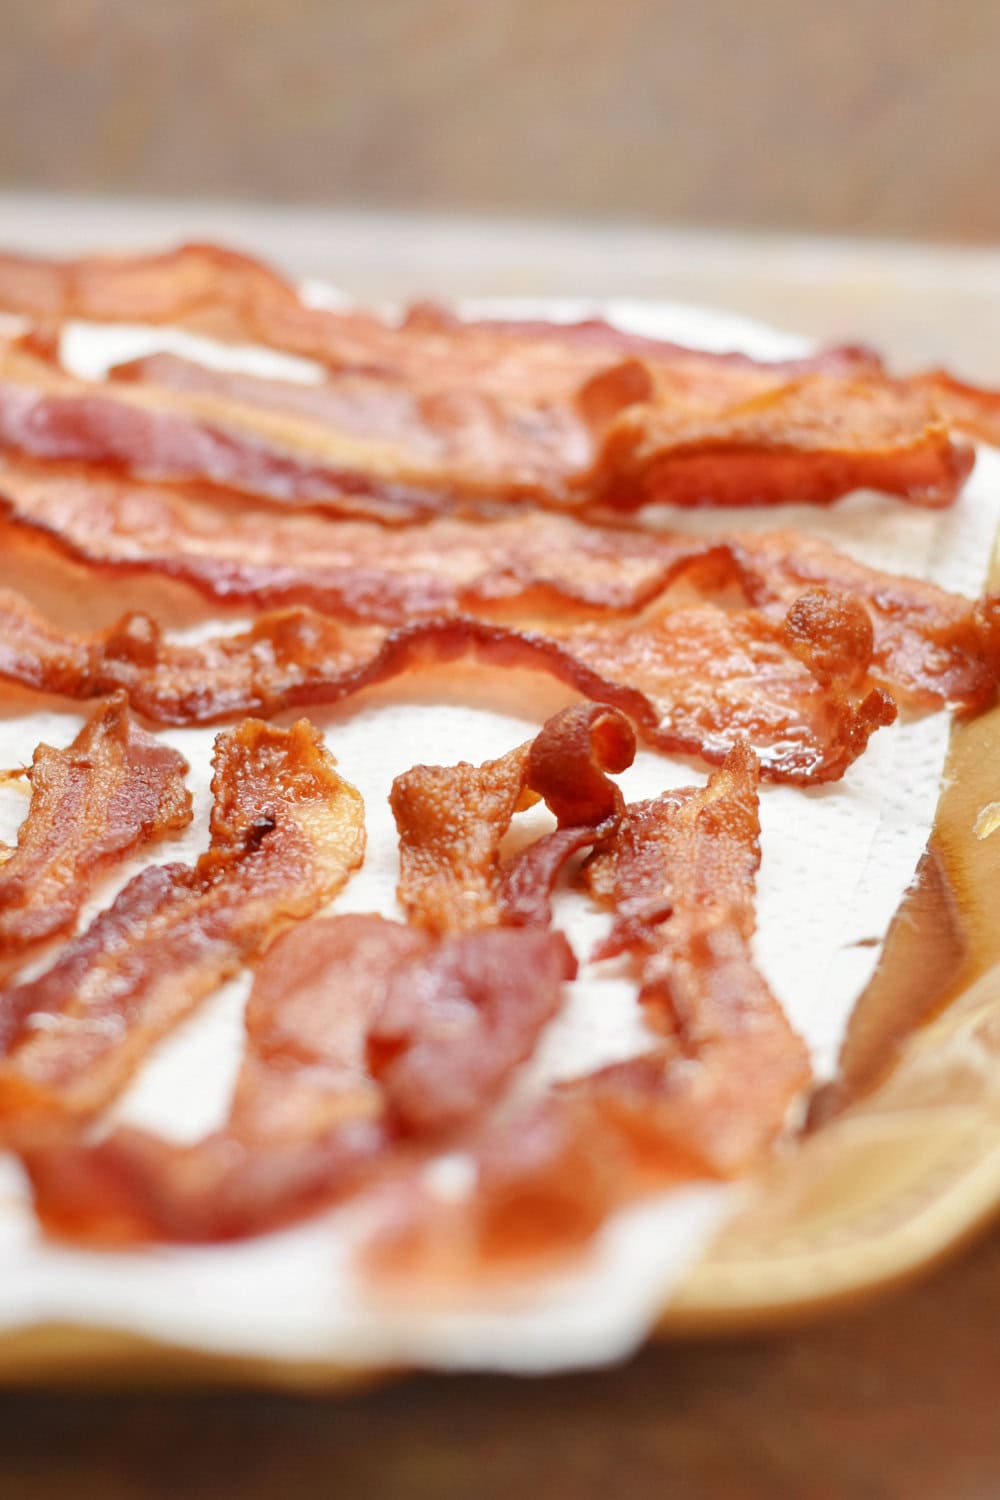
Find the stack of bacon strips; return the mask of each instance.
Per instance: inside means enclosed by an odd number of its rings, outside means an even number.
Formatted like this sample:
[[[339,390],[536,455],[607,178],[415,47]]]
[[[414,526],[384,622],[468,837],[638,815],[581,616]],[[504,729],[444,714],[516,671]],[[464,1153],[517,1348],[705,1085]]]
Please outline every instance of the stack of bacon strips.
[[[63,628],[18,593],[0,593],[0,677],[26,690],[97,703],[71,747],[34,751],[27,816],[0,872],[0,1133],[27,1165],[41,1221],[61,1235],[102,1244],[226,1239],[267,1230],[373,1186],[393,1208],[374,1255],[378,1265],[464,1270],[584,1242],[617,1207],[675,1181],[748,1171],[781,1133],[810,1076],[805,1051],[752,959],[759,777],[805,785],[838,779],[896,713],[986,707],[1000,672],[1000,605],[873,570],[808,536],[784,530],[687,536],[639,514],[648,506],[827,504],[862,486],[919,506],[951,505],[974,461],[960,434],[1000,438],[1000,398],[934,373],[898,380],[868,350],[844,347],[780,365],[693,351],[604,325],[461,321],[436,307],[415,307],[399,322],[310,306],[270,268],[228,250],[191,245],[168,255],[55,263],[0,256],[0,310],[27,320],[0,348],[0,524],[6,548],[58,556],[88,579],[155,574],[256,616],[247,628],[176,642],[151,615],[130,613],[98,631]],[[340,702],[388,680],[471,655],[489,675],[523,667],[555,678],[584,699],[551,718],[533,740],[480,766],[418,766],[395,780],[390,798],[399,833],[401,922],[374,915],[317,916],[364,858],[363,807],[306,719],[285,730],[265,721],[281,710]],[[95,1140],[93,1129],[157,1042],[224,980],[253,965],[242,1067],[227,1122],[205,1140],[182,1146],[121,1125]],[[583,958],[628,963],[649,1036],[643,1055],[527,1097],[517,1082]],[[320,368],[312,384],[226,372],[160,353],[85,382],[60,364],[61,332],[73,319],[165,325],[307,358]],[[183,760],[147,726],[229,723],[216,738],[210,844],[195,863],[148,866],[75,936],[81,909],[105,874],[191,820]],[[611,777],[632,763],[637,736],[651,748],[694,755],[714,767],[705,783],[628,806]],[[573,880],[612,915],[598,952],[576,955],[552,922],[550,893]],[[445,1208],[427,1186],[427,1162],[458,1150],[472,1163],[471,1192]],[[506,837],[518,813],[541,799],[555,828],[512,854]]]

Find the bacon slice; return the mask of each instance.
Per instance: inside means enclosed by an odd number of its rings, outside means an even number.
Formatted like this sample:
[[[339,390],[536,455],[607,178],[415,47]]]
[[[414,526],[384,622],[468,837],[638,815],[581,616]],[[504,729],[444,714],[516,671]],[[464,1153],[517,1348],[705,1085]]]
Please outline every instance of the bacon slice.
[[[325,508],[337,514],[370,516],[391,524],[411,520],[451,507],[450,492],[440,486],[440,470],[418,454],[394,450],[384,441],[360,440],[329,427],[206,397],[75,380],[22,350],[10,347],[0,357],[0,446],[35,459],[106,463],[136,477],[177,480],[193,479],[257,496],[283,506]]]
[[[652,401],[627,396],[623,409],[604,424],[594,467],[579,481],[586,494],[598,496],[613,509],[633,510],[657,502],[686,506],[725,505],[772,505],[791,500],[826,505],[855,489],[875,489],[933,508],[953,503],[974,463],[973,450],[953,444],[947,423],[924,393],[887,380],[813,374],[722,404],[674,392],[652,392]]]
[[[956,447],[927,397],[879,374],[797,374],[685,354],[662,367],[633,359],[592,373],[575,370],[573,387],[558,392],[499,393],[483,386],[492,365],[438,389],[418,383],[408,394],[376,376],[338,375],[324,390],[207,371],[198,376],[169,363],[156,366],[172,385],[149,385],[137,379],[98,384],[74,380],[40,355],[40,343],[9,344],[0,363],[0,442],[29,457],[110,463],[139,478],[205,481],[292,507],[307,506],[401,523],[448,510],[490,511],[515,501],[569,512],[599,507],[633,511],[653,500],[682,504],[829,502],[859,485],[873,485],[919,504],[944,505],[954,499],[973,462],[972,450]]]
[[[935,406],[955,429],[1000,448],[1000,391],[986,389],[959,380],[943,369],[932,369],[910,378],[909,384],[925,393]]]
[[[0,868],[0,966],[5,966],[70,929],[101,875],[125,855],[179,831],[191,821],[191,799],[183,780],[189,766],[181,755],[136,726],[130,714],[126,695],[118,692],[94,712],[68,748],[59,751],[43,743],[35,749],[30,770],[31,802],[12,855]]]
[[[249,719],[217,737],[210,847],[193,866],[153,866],[134,878],[45,974],[0,994],[0,1118],[9,1131],[34,1137],[47,1121],[59,1126],[92,1117],[123,1085],[150,1047],[246,960],[263,949],[287,921],[310,914],[336,893],[363,857],[363,807],[358,793],[339,777],[315,730],[304,719],[287,731]]]
[[[559,937],[542,931],[492,930],[439,940],[376,916],[351,916],[311,922],[279,938],[260,968],[246,1012],[247,1049],[227,1127],[193,1146],[177,1146],[141,1131],[120,1128],[98,1146],[56,1144],[24,1150],[40,1217],[49,1230],[73,1239],[116,1244],[155,1240],[226,1240],[275,1227],[332,1202],[378,1173],[399,1171],[410,1162],[404,1141],[454,1129],[491,1103],[560,1003],[568,949]]]
[[[643,607],[680,580],[708,598],[737,588],[746,600],[780,617],[803,591],[815,585],[862,598],[873,619],[872,677],[902,701],[925,708],[947,703],[975,710],[993,697],[998,669],[992,600],[975,605],[926,583],[869,568],[821,541],[799,533],[735,534],[711,538],[590,525],[568,518],[534,514],[486,523],[441,518],[400,532],[372,523],[283,515],[168,487],[138,484],[95,471],[8,461],[0,466],[0,501],[20,534],[40,536],[76,561],[99,569],[159,573],[185,581],[220,603],[248,602],[262,607],[299,602],[348,620],[398,625],[413,619],[467,612],[483,618],[522,619],[535,610],[627,611]]]
[[[76,561],[115,572],[155,572],[188,582],[208,597],[227,604],[248,603],[263,607],[301,603],[344,618],[400,625],[416,617],[464,611],[486,614],[570,606],[604,611],[635,609],[658,595],[679,576],[732,570],[725,545],[703,538],[588,525],[552,514],[526,513],[489,522],[444,517],[404,529],[388,529],[377,523],[285,514],[216,493],[139,483],[99,470],[7,460],[0,463],[0,505],[22,533],[40,535]]]
[[[486,374],[503,388],[552,388],[553,381],[578,383],[580,376],[607,365],[609,355],[636,354],[668,364],[687,358],[750,369],[762,367],[742,355],[701,354],[673,343],[627,334],[596,318],[573,323],[499,319],[461,320],[448,310],[426,302],[413,307],[398,326],[358,310],[330,310],[304,305],[294,287],[272,268],[239,252],[212,244],[190,243],[159,255],[95,256],[60,261],[9,254],[0,255],[0,307],[49,326],[71,319],[181,325],[229,339],[249,340],[318,361],[334,370],[351,370],[409,383],[447,378],[456,388]],[[881,371],[880,360],[871,350],[846,345],[807,359],[778,362],[774,368],[792,373],[805,368]]]
[[[189,645],[167,643],[149,616],[127,615],[108,631],[88,636],[59,631],[16,595],[0,592],[0,677],[68,697],[86,698],[124,687],[134,707],[156,723],[208,723],[231,714],[334,702],[407,671],[471,654],[490,666],[536,668],[629,715],[649,745],[721,761],[738,738],[750,736],[770,777],[789,781],[836,780],[863,750],[871,733],[896,715],[884,690],[866,684],[873,635],[862,606],[855,601],[813,590],[813,608],[795,604],[782,621],[755,611],[730,612],[709,606],[655,611],[634,620],[579,625],[546,634],[516,630],[463,617],[425,622],[387,634],[374,627],[347,628],[304,609],[262,616],[248,631]],[[831,661],[842,676],[831,678]]]
[[[434,934],[459,933],[513,922],[547,924],[549,891],[564,861],[578,849],[606,837],[623,807],[620,791],[605,773],[625,770],[635,756],[635,734],[628,720],[618,711],[590,704],[568,707],[548,721],[537,738],[484,765],[417,766],[394,779],[389,799],[400,836],[399,899],[410,921]],[[558,820],[558,829],[503,864],[499,848],[516,812],[543,797]]]
[[[705,787],[666,793],[654,801],[630,805],[614,835],[590,857],[585,873],[592,893],[615,910],[614,926],[595,957],[607,957],[626,951],[635,955],[639,973],[639,1000],[665,1041],[647,1056],[607,1068],[574,1086],[587,1092],[616,1128],[631,1136],[643,1154],[667,1148],[672,1166],[678,1151],[725,1175],[746,1169],[782,1128],[790,1105],[809,1079],[807,1052],[754,964],[750,948],[754,927],[754,880],[760,857],[756,759],[747,745],[736,746]]]

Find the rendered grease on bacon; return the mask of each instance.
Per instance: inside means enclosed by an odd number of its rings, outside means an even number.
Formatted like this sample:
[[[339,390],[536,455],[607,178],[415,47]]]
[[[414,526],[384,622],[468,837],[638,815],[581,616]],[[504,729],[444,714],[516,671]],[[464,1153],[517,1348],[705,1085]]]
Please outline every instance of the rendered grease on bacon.
[[[29,1145],[23,1153],[40,1217],[50,1232],[102,1245],[155,1240],[220,1241],[272,1229],[332,1202],[380,1175],[412,1171],[415,1143],[453,1132],[488,1108],[560,1005],[571,956],[562,937],[543,930],[487,930],[441,939],[377,916],[350,915],[305,923],[278,939],[259,970],[246,1012],[246,1049],[229,1120],[221,1130],[193,1145],[181,1146],[136,1129],[118,1128],[101,1144]]]
[[[825,505],[854,490],[868,488],[899,496],[917,505],[945,506],[953,502],[974,464],[973,449],[953,444],[948,425],[927,395],[888,380],[814,373],[777,385],[763,393],[723,405],[651,387],[647,399],[625,399],[622,410],[603,422],[594,467],[579,480],[583,489],[613,509],[634,510],[650,503],[701,506],[775,505],[789,500]]]
[[[721,761],[738,738],[750,737],[768,777],[795,782],[837,780],[863,750],[872,732],[895,718],[896,707],[883,689],[870,683],[873,634],[856,628],[864,606],[828,591],[825,606],[805,610],[798,599],[784,617],[753,610],[730,611],[711,605],[672,608],[662,603],[632,619],[548,626],[544,634],[458,616],[430,620],[391,632],[374,627],[347,627],[304,608],[261,616],[246,632],[207,639],[196,645],[170,643],[148,615],[130,614],[106,631],[84,636],[57,629],[15,593],[0,592],[0,677],[41,690],[83,699],[124,687],[136,709],[157,723],[209,723],[230,715],[341,701],[369,686],[426,666],[471,656],[491,667],[530,667],[555,677],[580,693],[628,713],[649,745]],[[840,677],[826,670],[834,660]]]
[[[103,873],[128,854],[176,833],[191,822],[191,798],[183,783],[188,767],[181,755],[135,725],[124,693],[117,693],[95,710],[70,745],[61,751],[43,743],[36,747],[28,772],[32,798],[12,855],[0,868],[0,973],[51,939],[68,931]]]
[[[154,1043],[247,960],[262,950],[288,921],[311,914],[339,890],[362,858],[364,843],[363,807],[359,794],[338,775],[315,730],[303,719],[287,731],[250,719],[216,738],[209,848],[194,865],[152,866],[133,878],[115,899],[39,978],[0,991],[0,1129],[12,1139],[35,1138],[46,1124],[59,1131],[91,1117],[116,1095]]]

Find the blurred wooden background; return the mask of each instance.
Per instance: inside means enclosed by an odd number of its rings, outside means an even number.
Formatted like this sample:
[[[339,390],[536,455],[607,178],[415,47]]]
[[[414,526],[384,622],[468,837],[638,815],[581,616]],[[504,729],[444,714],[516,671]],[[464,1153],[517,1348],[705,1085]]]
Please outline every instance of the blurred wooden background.
[[[999,4],[989,0],[844,0],[824,6],[805,0],[699,0],[330,0],[1,0],[0,86],[5,127],[0,136],[0,185],[10,188],[225,197],[340,207],[373,206],[840,232],[988,241],[1000,238]]]

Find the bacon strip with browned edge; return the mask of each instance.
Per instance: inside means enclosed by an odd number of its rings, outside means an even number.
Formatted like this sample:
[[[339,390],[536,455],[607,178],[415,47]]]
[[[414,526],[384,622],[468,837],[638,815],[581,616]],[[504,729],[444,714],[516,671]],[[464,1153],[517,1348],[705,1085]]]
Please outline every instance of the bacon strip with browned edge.
[[[0,1127],[9,1138],[37,1140],[45,1126],[60,1132],[92,1117],[121,1089],[151,1046],[249,958],[262,950],[289,920],[311,914],[338,891],[361,860],[364,846],[363,806],[359,794],[339,776],[316,731],[305,719],[286,730],[250,719],[218,735],[215,748],[210,847],[194,865],[151,866],[131,880],[82,935],[71,941],[53,966],[36,979],[0,992]]]
[[[169,643],[149,616],[128,615],[104,633],[73,634],[55,627],[21,597],[0,590],[0,677],[46,692],[83,699],[124,687],[134,708],[156,723],[207,723],[235,714],[335,702],[406,672],[471,655],[492,668],[530,667],[555,677],[586,697],[622,710],[634,721],[647,744],[720,762],[739,737],[751,738],[769,778],[798,782],[836,780],[862,752],[872,732],[896,717],[893,701],[869,677],[873,645],[872,620],[854,597],[813,588],[799,597],[781,619],[754,610],[728,611],[711,605],[653,609],[638,617],[529,632],[456,615],[387,633],[378,627],[348,627],[303,608],[262,616],[247,631],[190,644]]]
[[[575,960],[564,939],[548,930],[547,892],[558,867],[550,846],[570,832],[556,853],[601,843],[616,826],[624,801],[606,772],[624,769],[634,754],[634,735],[623,715],[594,705],[578,705],[556,714],[534,740],[469,780],[470,767],[421,768],[397,780],[392,801],[404,823],[402,900],[413,916],[429,916],[412,871],[418,845],[433,859],[450,840],[453,899],[438,903],[421,929],[370,916],[344,916],[300,925],[277,940],[260,966],[246,1011],[246,1049],[229,1119],[224,1129],[191,1147],[179,1147],[137,1131],[119,1129],[96,1150],[72,1145],[26,1152],[41,1215],[59,1233],[107,1241],[152,1237],[214,1239],[271,1227],[338,1195],[376,1168],[400,1170],[391,1153],[400,1141],[445,1139],[476,1120],[493,1103],[561,1004],[564,980],[575,975]],[[507,825],[519,792],[545,797],[561,825],[499,872],[495,846],[502,834],[493,806],[484,806],[487,832],[476,838],[474,811],[492,768],[496,785],[506,778]],[[521,901],[513,909],[504,901],[504,878],[533,851],[550,848],[521,881]],[[434,771],[448,807],[428,819],[426,801],[412,794],[422,772]],[[481,895],[483,870],[493,875],[493,898],[463,903],[460,889]]]
[[[929,397],[882,376],[815,373],[761,377],[748,395],[745,373],[724,363],[690,377],[675,369],[666,383],[635,361],[592,378],[576,397],[515,408],[476,388],[422,397],[405,415],[381,390],[357,399],[349,417],[304,412],[301,396],[251,404],[230,393],[245,388],[245,377],[217,377],[214,388],[81,381],[64,372],[23,342],[0,350],[0,445],[25,457],[109,464],[138,478],[207,482],[294,508],[308,507],[402,524],[438,513],[495,513],[514,503],[578,513],[596,509],[633,511],[652,501],[682,505],[830,503],[857,487],[873,486],[919,505],[944,506],[953,502],[973,463],[973,450],[955,445]]]
[[[870,568],[815,537],[784,531],[704,537],[592,524],[538,512],[485,523],[444,517],[404,530],[387,530],[377,523],[280,514],[223,497],[128,481],[104,472],[10,461],[0,462],[0,509],[6,509],[16,536],[37,537],[84,566],[115,572],[154,572],[186,582],[221,604],[305,605],[350,621],[399,625],[421,618],[462,613],[517,623],[544,616],[636,611],[679,582],[709,599],[737,589],[746,601],[780,617],[804,590],[819,586],[862,598],[874,625],[872,676],[903,702],[924,708],[947,702],[969,710],[987,705],[995,691],[998,667],[994,600],[974,604],[926,582]]]
[[[790,500],[823,505],[859,488],[897,495],[914,504],[936,507],[952,503],[974,464],[973,449],[953,444],[949,426],[927,393],[898,382],[861,377],[809,374],[728,405],[650,393],[650,399],[626,400],[601,428],[594,466],[577,480],[583,492],[615,510],[635,510],[652,503],[697,506],[775,505]]]
[[[664,1042],[645,1057],[612,1066],[580,1084],[619,1128],[633,1135],[641,1151],[661,1141],[723,1174],[743,1170],[777,1134],[810,1075],[807,1054],[752,959],[755,876],[760,861],[756,758],[746,744],[735,747],[704,787],[666,793],[652,801],[628,805],[616,831],[591,856],[584,870],[590,891],[614,912],[614,926],[595,957],[633,953],[639,971],[639,1000]]]
[[[189,766],[181,755],[140,728],[133,720],[125,693],[117,693],[96,709],[69,746],[60,750],[43,743],[35,749],[29,771],[31,799],[13,854],[0,868],[0,973],[47,941],[68,931],[99,878],[122,857],[179,831],[191,822],[191,799],[183,780]]]

